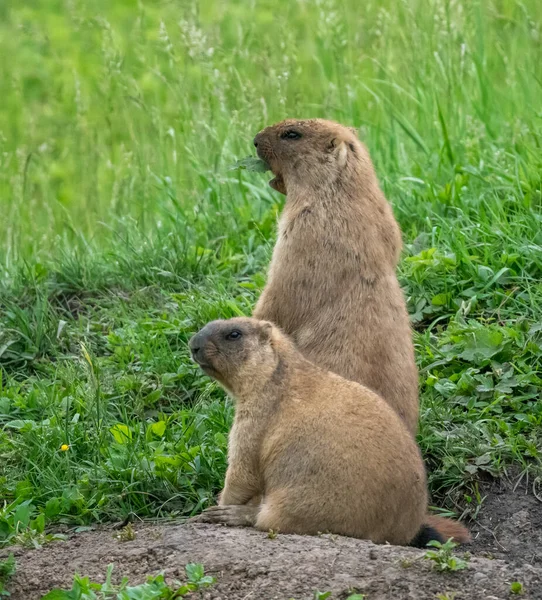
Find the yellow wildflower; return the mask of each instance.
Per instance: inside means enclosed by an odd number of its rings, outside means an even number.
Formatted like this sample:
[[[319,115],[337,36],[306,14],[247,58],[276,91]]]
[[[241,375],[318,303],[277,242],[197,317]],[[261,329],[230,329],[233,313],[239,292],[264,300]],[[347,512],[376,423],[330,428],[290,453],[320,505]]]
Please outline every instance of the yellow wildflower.
[[[68,451],[70,447],[68,444],[62,444],[60,448],[61,451],[64,452]]]

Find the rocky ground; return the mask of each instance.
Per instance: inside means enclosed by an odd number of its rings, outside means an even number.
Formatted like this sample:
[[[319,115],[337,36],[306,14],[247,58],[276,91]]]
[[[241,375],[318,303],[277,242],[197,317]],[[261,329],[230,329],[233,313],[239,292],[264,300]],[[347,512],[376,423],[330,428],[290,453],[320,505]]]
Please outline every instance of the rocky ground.
[[[114,563],[116,577],[129,576],[131,584],[143,581],[146,575],[164,570],[169,580],[183,579],[185,563],[202,562],[207,573],[217,577],[217,584],[199,594],[201,598],[231,600],[309,600],[316,590],[333,592],[332,598],[344,599],[354,591],[365,594],[368,600],[394,599],[401,600],[413,599],[499,600],[517,597],[511,591],[511,582],[523,583],[523,599],[542,600],[542,502],[526,490],[494,488],[487,496],[477,523],[472,525],[473,543],[460,549],[460,557],[467,551],[472,555],[465,570],[452,573],[438,573],[420,550],[388,546],[378,546],[364,541],[334,536],[308,537],[279,535],[274,539],[254,530],[224,528],[200,524],[148,526],[135,527],[137,534],[133,541],[119,542],[113,529],[103,529],[72,535],[68,541],[49,544],[38,550],[14,549],[18,566],[17,573],[11,583],[11,600],[36,600],[53,587],[70,587],[74,572],[90,576],[94,581],[103,581],[108,563]],[[3,549],[0,558],[8,553]]]

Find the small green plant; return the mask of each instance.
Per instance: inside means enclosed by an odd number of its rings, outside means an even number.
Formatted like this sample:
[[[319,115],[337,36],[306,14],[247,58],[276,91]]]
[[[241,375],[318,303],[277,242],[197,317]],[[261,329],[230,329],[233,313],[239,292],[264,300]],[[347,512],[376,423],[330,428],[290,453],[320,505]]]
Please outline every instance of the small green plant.
[[[82,577],[75,575],[71,591],[55,589],[43,596],[41,600],[172,600],[184,597],[193,592],[197,592],[211,585],[216,581],[213,577],[204,575],[204,565],[191,563],[185,566],[187,582],[183,584],[176,582],[171,586],[167,584],[163,574],[148,577],[145,583],[135,586],[128,586],[129,579],[125,576],[119,585],[115,585],[111,582],[114,565],[110,564],[107,569],[106,580],[104,584],[92,583],[88,577]]]
[[[0,596],[9,596],[10,594],[6,587],[8,580],[15,574],[16,568],[16,563],[13,554],[11,554],[4,560],[0,561]]]
[[[435,550],[428,550],[423,557],[432,561],[433,561],[435,568],[440,571],[458,571],[466,568],[468,563],[464,560],[452,554],[453,549],[458,545],[450,538],[447,542],[443,543],[433,540],[427,544],[437,549]]]
[[[136,533],[131,523],[129,523],[124,527],[123,527],[117,535],[117,539],[121,542],[126,542],[135,540],[136,536]]]
[[[267,534],[268,539],[276,539],[278,535],[278,530],[276,530],[270,529]]]
[[[515,595],[520,595],[524,593],[524,588],[523,584],[517,581],[511,583],[510,588],[511,593]]]
[[[457,596],[457,592],[453,591],[455,592],[449,592],[441,594],[437,594],[436,599],[439,600],[455,600],[456,596]]]
[[[2,509],[0,509],[0,547],[10,545],[18,544],[24,546],[33,546],[37,549],[46,543],[57,540],[64,540],[65,536],[58,534],[49,534],[45,533],[45,513],[36,514],[36,509],[30,500],[16,501],[10,504],[5,503]]]
[[[410,568],[414,565],[415,559],[414,560],[409,558],[404,558],[400,560],[400,566],[405,569]]]
[[[185,566],[186,575],[187,573],[188,583],[183,586],[188,588],[185,593],[193,591],[197,591],[213,584],[216,580],[214,577],[205,575],[203,565],[199,563],[190,563]]]

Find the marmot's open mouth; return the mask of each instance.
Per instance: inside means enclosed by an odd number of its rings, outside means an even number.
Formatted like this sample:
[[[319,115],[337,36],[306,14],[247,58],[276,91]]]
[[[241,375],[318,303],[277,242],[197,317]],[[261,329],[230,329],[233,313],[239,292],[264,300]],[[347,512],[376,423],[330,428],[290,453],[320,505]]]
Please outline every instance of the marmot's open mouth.
[[[269,181],[269,185],[274,189],[281,193],[286,195],[287,192],[283,177],[279,174],[277,174],[274,178]]]
[[[257,154],[260,159],[265,165],[267,169],[273,171],[275,177],[269,181],[269,185],[274,189],[279,192],[286,195],[286,188],[283,177],[280,173],[276,173],[271,165],[274,161],[268,159],[267,152],[263,151],[261,145],[257,149]]]

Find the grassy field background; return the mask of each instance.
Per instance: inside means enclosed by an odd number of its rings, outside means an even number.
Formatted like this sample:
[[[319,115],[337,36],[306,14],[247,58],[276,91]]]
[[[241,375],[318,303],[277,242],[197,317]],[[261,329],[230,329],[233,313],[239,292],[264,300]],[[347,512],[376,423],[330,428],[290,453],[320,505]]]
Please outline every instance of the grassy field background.
[[[221,2],[34,0],[0,7],[0,496],[0,542],[39,538],[47,524],[122,520],[133,511],[142,517],[192,514],[211,501],[222,482],[232,409],[221,391],[189,363],[186,340],[212,318],[249,314],[263,284],[283,198],[268,188],[265,175],[227,170],[231,162],[252,152],[251,138],[262,127],[286,117],[328,117],[358,128],[371,153],[381,182],[404,232],[405,248],[399,271],[414,324],[422,397],[420,441],[429,470],[434,503],[451,510],[477,513],[481,500],[478,478],[520,470],[535,484],[542,471],[542,4],[536,0],[381,0],[228,1]]]

